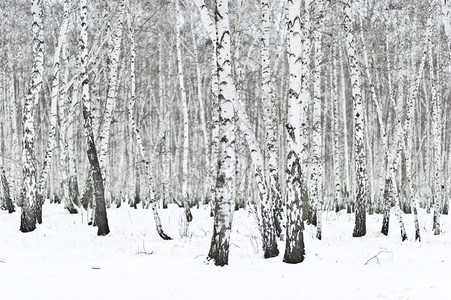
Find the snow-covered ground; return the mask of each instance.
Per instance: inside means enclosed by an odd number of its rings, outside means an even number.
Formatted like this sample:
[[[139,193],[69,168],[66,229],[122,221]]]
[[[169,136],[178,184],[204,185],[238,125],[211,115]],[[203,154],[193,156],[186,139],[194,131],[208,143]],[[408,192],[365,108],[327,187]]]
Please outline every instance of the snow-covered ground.
[[[207,207],[193,210],[194,219],[188,229],[183,221],[182,210],[174,206],[160,211],[165,230],[174,240],[165,242],[156,235],[151,210],[123,208],[107,210],[111,232],[107,237],[97,237],[95,228],[87,226],[85,216],[68,214],[61,205],[45,204],[43,222],[34,232],[25,234],[19,231],[20,216],[18,212],[10,215],[0,211],[0,299],[131,299],[289,299],[407,299],[451,299],[451,217],[442,216],[442,234],[435,237],[431,231],[432,216],[421,212],[422,243],[413,241],[413,216],[404,215],[410,240],[401,243],[399,229],[392,214],[389,237],[380,234],[381,215],[368,216],[368,234],[362,238],[352,238],[353,215],[329,213],[324,214],[323,241],[314,240],[314,228],[309,226],[305,230],[306,260],[301,264],[289,265],[282,262],[284,243],[279,244],[280,256],[275,258],[264,260],[260,248],[260,241],[253,217],[244,211],[235,212],[230,253],[229,265],[223,268],[205,264],[211,236],[212,222]]]

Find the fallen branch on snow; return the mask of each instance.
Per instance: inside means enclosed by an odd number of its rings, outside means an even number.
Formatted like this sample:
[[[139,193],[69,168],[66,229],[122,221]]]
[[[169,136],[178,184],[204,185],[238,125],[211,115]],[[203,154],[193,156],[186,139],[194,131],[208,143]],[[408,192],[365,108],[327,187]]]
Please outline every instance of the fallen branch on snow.
[[[374,259],[376,260],[377,264],[381,264],[379,260],[379,255],[383,253],[387,253],[391,255],[392,255],[392,252],[387,250],[382,250],[380,251],[374,256],[369,259],[368,259],[364,265],[368,265],[370,261]]]

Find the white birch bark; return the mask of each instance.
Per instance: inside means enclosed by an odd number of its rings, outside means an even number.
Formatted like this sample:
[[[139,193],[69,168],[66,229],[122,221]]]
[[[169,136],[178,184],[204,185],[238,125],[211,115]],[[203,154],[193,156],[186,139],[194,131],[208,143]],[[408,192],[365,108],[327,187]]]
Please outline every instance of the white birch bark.
[[[336,211],[341,210],[342,200],[342,174],[340,158],[340,138],[339,117],[338,81],[337,73],[338,65],[335,56],[335,47],[333,47],[331,53],[331,57],[330,61],[332,62],[331,81],[331,100],[333,104],[333,116],[332,120],[333,136],[333,155],[334,177],[334,199],[336,206]]]
[[[60,39],[57,48],[57,52],[61,51],[62,63],[56,60],[57,55],[56,54],[54,64],[55,66],[54,75],[57,75],[56,68],[58,69],[58,73],[61,73],[61,84],[59,85],[59,79],[53,81],[52,92],[52,102],[58,96],[56,89],[61,89],[60,90],[59,100],[58,104],[59,108],[60,124],[60,155],[61,177],[61,182],[63,189],[63,199],[65,206],[70,213],[78,213],[73,200],[69,187],[70,171],[69,166],[68,139],[67,132],[69,115],[67,90],[59,87],[61,86],[65,86],[69,78],[69,58],[67,46],[67,30],[69,22],[69,17],[71,2],[70,0],[65,0],[63,4],[63,20],[60,31]],[[61,71],[59,66],[63,65],[64,70]]]
[[[269,180],[267,181],[270,187],[267,191],[266,199],[264,198],[262,204],[263,238],[264,258],[276,257],[279,253],[275,239],[279,235],[281,230],[280,225],[281,219],[273,211],[280,200],[280,190],[278,168],[278,151],[275,132],[274,99],[271,83],[270,53],[269,49],[270,37],[270,21],[269,0],[261,0],[261,54],[262,76],[262,102],[264,113],[263,120],[266,134],[265,135],[266,149],[268,153],[268,161],[267,166],[269,170]],[[278,226],[278,233],[276,223]]]
[[[130,125],[135,135],[136,140],[144,169],[150,194],[150,203],[155,223],[156,229],[161,238],[165,240],[172,240],[169,236],[165,234],[162,227],[161,220],[158,213],[157,204],[155,197],[155,193],[150,161],[147,158],[141,135],[134,118],[134,110],[136,99],[136,90],[135,67],[135,62],[136,52],[135,48],[134,27],[131,21],[131,11],[128,12],[128,17],[130,48],[130,70],[131,90],[131,94],[128,107],[128,113]]]
[[[63,46],[64,48],[67,38],[67,32],[69,21],[69,0],[64,0],[64,6],[63,19],[60,28],[57,44],[55,49],[53,65],[53,79],[51,93],[51,100],[49,124],[49,129],[47,141],[47,146],[42,169],[38,184],[38,196],[41,202],[40,205],[42,206],[44,199],[44,190],[51,164],[54,150],[56,146],[56,130],[58,115],[57,117],[58,98],[60,90],[61,52]]]
[[[362,46],[363,53],[365,74],[369,83],[371,99],[375,106],[376,110],[376,114],[379,126],[380,134],[380,139],[383,152],[386,157],[388,154],[386,126],[386,122],[383,121],[383,114],[381,106],[376,91],[374,82],[372,77],[370,73],[370,67],[367,50],[365,36],[363,30],[364,25],[363,22],[363,13],[362,9],[364,4],[360,3],[359,7],[360,35]],[[371,200],[374,201],[374,190],[372,182],[373,180],[373,176],[369,183],[369,187],[371,195]],[[369,173],[372,174],[372,168],[370,168],[371,164],[368,164]],[[367,129],[371,128],[371,124],[367,124]],[[369,156],[373,154],[371,150],[368,152]],[[381,186],[381,190],[383,190],[383,186]],[[367,148],[371,149],[368,145]],[[369,160],[372,161],[372,159]]]
[[[159,68],[158,81],[159,83],[158,96],[160,100],[160,107],[159,118],[161,141],[162,149],[163,153],[162,158],[163,171],[162,178],[162,204],[163,208],[167,208],[167,204],[169,196],[168,187],[169,168],[170,160],[169,162],[168,145],[168,138],[169,132],[167,123],[169,118],[167,115],[167,100],[165,97],[165,92],[166,88],[165,84],[164,67],[164,49],[162,33],[160,32],[158,37],[159,43]],[[130,32],[130,38],[131,46],[134,46],[134,32]],[[133,25],[129,22],[130,29]],[[137,87],[132,87],[132,90],[136,88]],[[130,65],[133,66],[134,62]]]
[[[188,165],[189,143],[189,123],[188,106],[185,87],[185,81],[183,67],[183,59],[181,51],[180,24],[180,17],[181,19],[179,4],[179,0],[175,1],[176,20],[175,24],[176,30],[176,40],[177,62],[179,84],[183,119],[183,136],[182,159],[182,172],[181,176],[182,184],[182,201],[184,206],[186,218],[188,222],[192,222],[192,215],[190,211],[189,203],[188,186]]]
[[[233,98],[236,94],[234,92],[232,78],[232,70],[230,48],[231,44],[229,24],[228,4],[228,0],[217,0],[215,13],[217,45],[216,51],[217,59],[217,70],[219,86],[219,91],[218,96],[221,108],[220,113],[220,146],[218,176],[216,186],[216,198],[214,202],[214,219],[213,234],[210,248],[207,260],[211,260],[218,266],[228,265],[228,259],[233,209],[234,174],[235,158],[234,146],[235,142],[234,129],[234,113]]]
[[[199,109],[200,121],[202,130],[203,138],[203,147],[204,157],[206,162],[204,163],[208,166],[210,165],[209,156],[209,142],[207,125],[205,117],[205,112],[204,103],[202,95],[202,86],[201,67],[199,61],[199,55],[197,45],[197,41],[194,26],[194,22],[192,14],[190,14],[190,27],[191,35],[193,46],[193,52],[194,60],[196,71],[196,86],[197,98],[199,105]],[[208,186],[204,186],[202,189],[202,200],[205,196],[205,192],[204,188]]]
[[[350,77],[351,77],[351,89],[353,102],[354,124],[354,143],[355,167],[357,184],[356,205],[356,210],[355,225],[353,235],[355,237],[360,237],[366,235],[366,203],[368,198],[366,186],[367,176],[365,140],[364,109],[362,98],[360,72],[360,67],[357,58],[355,42],[355,38],[352,26],[353,22],[353,18],[351,10],[351,0],[344,0],[344,17],[345,39],[346,49],[348,57]]]
[[[21,149],[19,143],[19,129],[17,123],[18,116],[17,112],[16,99],[16,95],[14,81],[15,81],[12,71],[7,78],[8,82],[8,98],[10,102],[11,113],[10,117],[13,155],[16,157],[21,157]],[[21,171],[17,164],[21,164],[19,159],[14,162],[16,171],[11,172],[11,183],[12,195],[13,199],[16,199],[16,203],[19,204],[17,200],[21,200],[19,198],[21,186]],[[13,64],[11,63],[11,71],[13,68]]]
[[[418,217],[418,211],[414,186],[413,177],[413,171],[412,169],[413,165],[412,161],[413,151],[413,143],[414,129],[413,124],[415,113],[415,107],[418,95],[419,87],[427,55],[427,43],[424,47],[422,58],[417,72],[414,74],[412,68],[412,76],[415,74],[414,80],[410,80],[411,84],[407,101],[407,112],[403,130],[404,134],[407,138],[407,143],[405,159],[406,169],[406,176],[410,199],[414,217],[415,231],[415,240],[421,241],[420,231]],[[428,30],[427,33],[426,40],[429,40],[429,34],[432,32]],[[430,26],[430,20],[428,20],[428,26]]]
[[[349,160],[350,154],[349,155],[348,132],[348,125],[347,108],[346,101],[347,103],[345,82],[344,63],[345,65],[344,59],[344,55],[341,47],[339,47],[340,68],[340,72],[341,84],[340,82],[342,105],[343,105],[342,109],[343,127],[343,136],[344,154],[343,152],[344,160],[344,178],[345,186],[344,190],[347,198],[346,200],[348,207],[348,211],[350,211],[350,205],[349,200],[352,189],[351,185],[350,174],[350,164]]]
[[[120,9],[118,22],[116,26],[113,38],[113,47],[110,55],[111,59],[111,64],[109,72],[109,76],[107,92],[106,107],[104,115],[104,119],[100,136],[100,142],[99,161],[101,166],[103,179],[105,182],[106,178],[106,171],[108,163],[108,147],[109,143],[111,122],[114,109],[116,105],[119,60],[121,51],[122,32],[123,22],[125,10],[124,5],[124,1],[120,1]]]
[[[303,184],[303,177],[301,165],[301,158],[304,141],[306,137],[302,135],[301,124],[306,121],[303,118],[303,103],[304,99],[300,97],[301,89],[301,85],[302,63],[301,58],[303,50],[300,13],[301,11],[301,0],[288,0],[287,5],[288,32],[287,43],[288,41],[287,49],[289,72],[289,89],[287,125],[287,195],[286,204],[287,208],[286,245],[284,262],[291,263],[301,263],[304,259],[305,251],[303,237],[302,205],[301,201]]]
[[[322,234],[322,217],[323,201],[320,192],[323,188],[322,159],[322,135],[321,116],[322,112],[321,101],[321,74],[322,50],[321,40],[323,28],[323,5],[321,1],[315,1],[315,26],[313,35],[313,39],[315,54],[315,62],[313,72],[313,104],[312,137],[311,160],[310,189],[309,187],[311,202],[316,206],[317,230],[316,236],[320,241]]]
[[[200,13],[201,20],[209,36],[213,46],[212,56],[211,83],[212,105],[212,121],[211,129],[212,133],[211,148],[209,185],[210,185],[211,201],[213,202],[216,197],[215,194],[215,186],[217,171],[219,151],[219,104],[218,95],[219,87],[217,69],[217,63],[216,50],[217,44],[216,27],[209,15],[208,10],[205,4],[204,0],[193,0]],[[212,202],[212,208],[215,206]]]
[[[42,88],[43,73],[44,69],[43,60],[43,48],[44,44],[43,35],[43,23],[42,16],[43,12],[41,0],[33,0],[31,5],[32,21],[31,29],[33,38],[32,43],[32,47],[33,63],[29,90],[26,96],[23,111],[23,129],[22,152],[22,159],[23,187],[22,194],[23,198],[20,231],[27,232],[33,231],[36,227],[36,211],[39,199],[37,197],[37,184],[35,160],[35,147],[34,143],[35,137],[34,111],[39,99],[40,92]]]
[[[90,106],[89,81],[87,70],[88,60],[88,29],[87,25],[88,9],[88,5],[87,0],[80,0],[80,6],[81,10],[80,17],[80,24],[81,26],[79,43],[80,59],[80,76],[82,95],[83,112],[85,135],[86,139],[87,153],[91,169],[91,173],[93,180],[93,190],[96,208],[95,209],[95,224],[97,225],[98,229],[97,235],[102,236],[106,235],[110,232],[108,224],[105,202],[103,180],[94,139]]]
[[[402,217],[402,213],[400,207],[400,193],[397,185],[397,181],[396,176],[398,172],[398,162],[401,154],[402,148],[401,142],[403,134],[401,117],[402,115],[402,109],[404,94],[404,83],[405,82],[401,81],[398,88],[398,101],[395,108],[395,129],[392,146],[390,150],[390,153],[387,158],[387,165],[389,170],[386,178],[386,182],[388,181],[390,185],[391,191],[389,189],[390,195],[387,199],[387,206],[391,205],[391,197],[393,197],[395,202],[395,214],[398,219],[398,222],[400,226],[402,242],[407,239],[407,235]],[[388,232],[388,223],[387,226],[387,234]]]
[[[239,97],[234,84],[231,80],[229,89],[230,89],[232,93],[231,100],[239,120],[239,126],[245,138],[250,151],[254,175],[259,193],[260,204],[262,205],[265,217],[264,225],[262,224],[265,228],[261,228],[261,232],[264,239],[263,246],[267,249],[264,249],[265,253],[265,256],[271,257],[275,255],[277,246],[274,236],[274,219],[271,211],[271,207],[264,168],[264,162],[262,152],[255,136],[244,105]],[[220,77],[218,72],[219,83],[222,82]],[[207,27],[208,26],[211,28],[208,24],[203,24]],[[221,36],[217,35],[217,39]],[[219,53],[219,49],[217,49],[217,53]],[[221,66],[221,65],[218,61],[218,65]],[[219,39],[218,41],[218,48],[219,46]]]
[[[388,139],[386,142],[382,141],[383,147],[385,146],[384,152],[386,156],[387,162],[385,173],[385,184],[383,196],[385,201],[383,211],[383,219],[381,231],[384,235],[388,235],[389,227],[390,211],[392,204],[392,196],[391,192],[392,188],[392,181],[391,177],[390,172],[392,157],[391,152],[399,145],[393,145],[389,153],[388,144]],[[389,104],[393,106],[395,110],[395,127],[398,131],[395,130],[395,138],[399,138],[396,135],[402,126],[400,115],[401,110],[396,103],[394,99],[394,95],[392,81],[388,37],[386,39],[386,51],[387,69],[387,73]],[[391,117],[389,116],[387,120],[386,128],[391,128]],[[382,117],[379,113],[380,112],[377,108],[378,114],[378,118],[380,123]],[[398,104],[402,102],[402,97],[399,97],[400,101],[398,101]],[[401,88],[398,90],[403,91],[403,89]],[[383,122],[379,124],[383,126]],[[380,136],[383,136],[382,132]]]
[[[441,146],[441,115],[442,115],[440,99],[437,90],[438,90],[436,78],[434,70],[434,66],[432,36],[432,24],[429,24],[428,30],[431,32],[428,36],[429,75],[431,83],[432,120],[432,137],[434,148],[434,173],[433,196],[434,201],[433,205],[434,209],[433,220],[433,227],[434,235],[440,235],[440,220],[442,196],[441,190],[442,184],[442,169]]]

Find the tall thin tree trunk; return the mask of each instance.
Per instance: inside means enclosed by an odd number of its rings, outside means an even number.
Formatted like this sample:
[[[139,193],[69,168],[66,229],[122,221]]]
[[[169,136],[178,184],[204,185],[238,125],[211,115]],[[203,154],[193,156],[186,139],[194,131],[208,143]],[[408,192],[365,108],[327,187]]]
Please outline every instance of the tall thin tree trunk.
[[[228,264],[229,248],[233,209],[233,193],[235,186],[234,174],[235,160],[234,143],[235,145],[234,126],[234,112],[233,99],[234,95],[233,90],[231,57],[230,52],[230,36],[228,6],[228,0],[217,0],[216,3],[215,13],[217,46],[216,48],[219,89],[218,97],[220,102],[220,144],[218,174],[216,186],[216,198],[214,202],[214,221],[213,234],[207,260],[213,260],[216,266],[223,266]]]
[[[69,102],[66,88],[62,88],[60,95],[59,106],[60,128],[60,155],[61,177],[61,181],[63,189],[63,200],[66,208],[71,213],[77,213],[77,210],[75,206],[77,199],[72,197],[70,190],[70,166],[68,148],[69,150],[68,143],[70,142],[68,139],[68,120],[71,113],[68,106]],[[65,86],[69,79],[69,58],[67,46],[67,29],[69,21],[70,0],[65,0],[64,5],[63,22],[61,26],[60,40],[61,54],[64,67],[61,77],[61,85]],[[52,89],[52,93],[57,85],[54,81]],[[58,70],[60,64],[58,61]],[[65,30],[63,34],[63,26]],[[56,60],[55,62],[55,68],[56,66]]]
[[[421,240],[417,208],[416,198],[413,179],[413,165],[412,161],[413,151],[413,143],[414,129],[413,125],[415,114],[415,106],[424,66],[427,55],[427,43],[424,47],[422,58],[417,72],[415,74],[412,68],[412,77],[416,75],[413,80],[410,80],[410,88],[407,103],[407,112],[404,127],[404,134],[407,138],[407,144],[405,156],[406,173],[409,195],[413,211],[415,227],[415,240]]]
[[[284,257],[284,262],[289,263],[299,263],[304,260],[305,250],[303,236],[302,205],[301,199],[304,186],[304,177],[302,173],[301,162],[302,148],[306,137],[302,135],[301,126],[302,122],[305,122],[305,113],[303,110],[303,99],[300,95],[301,91],[301,56],[303,52],[301,38],[301,0],[288,0],[287,6],[288,22],[288,36],[287,40],[288,44],[287,51],[290,77],[289,82],[288,112],[286,128],[287,126],[287,197],[286,202],[287,216],[286,239],[286,245]]]
[[[313,36],[315,55],[315,63],[313,73],[313,104],[312,137],[311,160],[312,164],[310,186],[310,197],[316,208],[317,231],[316,236],[320,241],[322,237],[322,218],[323,200],[320,194],[323,188],[323,184],[322,163],[323,165],[322,152],[323,148],[321,118],[322,111],[321,98],[321,75],[322,51],[322,43],[321,39],[323,27],[323,9],[321,1],[315,1],[315,30]]]
[[[135,121],[134,115],[133,113],[135,104],[136,96],[135,68],[135,58],[136,54],[135,52],[134,25],[132,24],[130,15],[128,15],[129,30],[130,48],[130,68],[131,90],[131,95],[128,108],[128,112],[130,125],[135,135],[142,162],[144,167],[145,174],[147,178],[147,184],[149,185],[150,197],[150,203],[152,210],[157,231],[161,238],[165,240],[170,240],[171,238],[165,234],[162,227],[161,220],[158,213],[157,204],[155,197],[154,185],[151,170],[151,166],[150,162],[147,158],[143,144],[140,132]]]
[[[1,178],[1,182],[3,189],[4,199],[6,208],[8,211],[8,213],[12,213],[15,212],[15,208],[11,198],[9,185],[7,179],[5,170],[2,167],[0,176]]]
[[[189,123],[188,106],[185,87],[185,82],[183,66],[183,60],[182,56],[181,49],[180,26],[179,21],[181,17],[180,12],[179,4],[179,0],[175,0],[176,22],[176,41],[177,59],[178,75],[180,92],[182,108],[183,120],[183,126],[182,169],[181,179],[182,181],[182,200],[184,207],[185,211],[185,215],[188,222],[192,222],[192,215],[190,210],[188,190],[188,166],[189,144]]]
[[[432,34],[428,34],[428,46],[429,66],[431,85],[431,100],[433,109],[432,110],[432,137],[434,144],[434,179],[433,192],[434,206],[433,225],[434,235],[440,235],[440,220],[442,196],[442,176],[441,129],[442,118],[441,117],[442,113],[441,108],[441,99],[439,99],[437,83],[434,68]],[[430,24],[428,30],[432,31],[432,24]]]
[[[273,90],[271,74],[270,39],[270,32],[271,30],[269,4],[268,0],[261,0],[261,33],[262,31],[261,42],[262,88],[263,119],[265,126],[265,136],[266,150],[268,158],[267,163],[267,167],[269,171],[269,184],[270,204],[272,212],[266,212],[273,214],[276,235],[280,237],[282,230],[282,217],[281,192],[279,179],[278,158],[278,150],[276,130],[277,130],[277,120],[275,114],[275,96]]]
[[[355,42],[355,38],[352,27],[353,21],[351,10],[351,0],[344,0],[344,24],[345,30],[346,48],[348,56],[350,77],[351,77],[351,89],[353,102],[354,122],[354,143],[355,167],[357,184],[356,207],[355,225],[353,233],[353,237],[360,237],[366,235],[366,203],[368,198],[366,185],[367,179],[366,154],[365,143],[364,108],[362,97],[360,73],[360,69],[357,57]]]
[[[125,10],[125,5],[124,0],[119,1],[120,6],[119,19],[115,29],[113,40],[113,47],[110,54],[111,60],[111,65],[109,66],[109,75],[107,93],[106,106],[102,128],[100,136],[100,143],[99,160],[102,172],[102,177],[104,181],[104,186],[106,185],[108,158],[108,153],[110,134],[111,123],[113,114],[116,104],[119,62],[121,50],[122,32]]]
[[[339,125],[339,112],[337,72],[338,67],[335,55],[336,49],[335,47],[332,47],[330,55],[330,61],[332,62],[331,69],[331,99],[333,107],[332,108],[333,114],[331,128],[332,126],[333,140],[333,155],[334,177],[334,195],[335,211],[338,212],[342,207],[342,173],[340,157],[340,143],[339,135],[340,130]]]
[[[348,128],[347,107],[346,103],[347,101],[345,84],[344,61],[344,56],[341,47],[339,49],[340,70],[341,84],[340,82],[341,92],[341,97],[343,105],[342,111],[343,123],[343,136],[344,154],[343,152],[344,160],[344,184],[345,182],[344,192],[347,205],[347,211],[350,212],[351,210],[350,195],[352,190],[351,186],[350,173],[349,151],[348,136]]]
[[[81,27],[79,45],[80,53],[80,76],[82,92],[83,113],[85,134],[87,147],[87,154],[91,169],[91,173],[93,181],[94,195],[96,205],[95,212],[95,221],[98,227],[97,235],[102,236],[106,235],[110,232],[108,222],[105,204],[104,189],[104,184],[101,169],[97,155],[93,132],[90,106],[89,81],[87,72],[88,54],[87,42],[88,42],[87,20],[88,12],[87,0],[80,0],[80,7],[81,8],[80,21]]]
[[[196,74],[197,98],[199,105],[199,117],[201,125],[202,130],[203,144],[203,148],[205,163],[206,167],[210,165],[209,154],[209,142],[207,126],[205,115],[204,101],[202,95],[202,86],[201,67],[199,59],[199,55],[197,45],[197,40],[194,27],[194,22],[192,14],[190,14],[190,29],[193,46],[194,64],[195,62]],[[207,185],[203,185],[201,192],[201,198],[206,197],[206,191]]]
[[[44,44],[43,33],[43,23],[42,16],[43,12],[41,0],[33,0],[31,5],[32,19],[32,29],[33,39],[32,43],[33,65],[29,90],[26,96],[23,111],[23,129],[22,152],[23,187],[22,194],[23,197],[20,229],[23,233],[33,231],[36,227],[36,217],[39,206],[37,195],[37,184],[35,160],[35,148],[34,141],[35,137],[34,114],[35,107],[38,103],[42,87],[43,73],[44,69],[43,60],[43,48]]]
[[[55,49],[53,65],[53,78],[51,94],[50,119],[49,130],[48,135],[46,152],[40,177],[38,183],[38,200],[39,198],[38,206],[37,219],[38,223],[42,223],[42,207],[44,200],[44,192],[53,156],[53,151],[57,145],[56,140],[56,129],[58,116],[57,115],[58,99],[60,87],[61,56],[62,48],[66,47],[67,31],[69,23],[69,10],[70,4],[68,0],[65,0],[64,5],[64,9],[63,20],[60,27],[60,30],[57,44]],[[66,82],[62,83],[66,85]]]

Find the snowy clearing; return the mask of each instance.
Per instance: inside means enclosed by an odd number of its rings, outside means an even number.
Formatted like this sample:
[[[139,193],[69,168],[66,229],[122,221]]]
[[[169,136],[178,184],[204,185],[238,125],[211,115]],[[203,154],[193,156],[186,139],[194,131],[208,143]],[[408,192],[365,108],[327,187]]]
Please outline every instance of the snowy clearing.
[[[314,239],[314,228],[309,226],[305,229],[306,261],[297,265],[289,265],[282,262],[284,246],[283,242],[279,243],[280,256],[266,260],[262,258],[260,240],[254,218],[245,211],[235,212],[234,217],[229,266],[217,267],[204,263],[209,247],[212,225],[208,207],[193,210],[194,219],[188,228],[184,225],[182,209],[172,206],[167,210],[161,210],[161,217],[166,230],[175,240],[165,242],[156,234],[150,210],[123,208],[107,210],[111,231],[107,237],[96,237],[96,229],[88,226],[81,216],[68,214],[61,205],[45,204],[43,223],[33,232],[24,234],[19,231],[20,216],[18,212],[9,215],[4,211],[0,211],[0,283],[1,299],[78,299],[85,297],[100,299],[151,299],[158,297],[165,299],[274,299],[295,298],[342,299],[449,299],[451,292],[451,253],[450,216],[442,216],[442,236],[432,235],[432,216],[421,212],[422,243],[409,240],[401,244],[399,231],[395,217],[391,216],[390,233],[388,238],[380,234],[381,215],[368,216],[368,234],[362,238],[352,238],[353,215],[329,213],[324,213],[324,232],[322,242]],[[405,215],[408,232],[413,237],[414,227],[411,215]],[[179,237],[184,232],[188,237]]]

